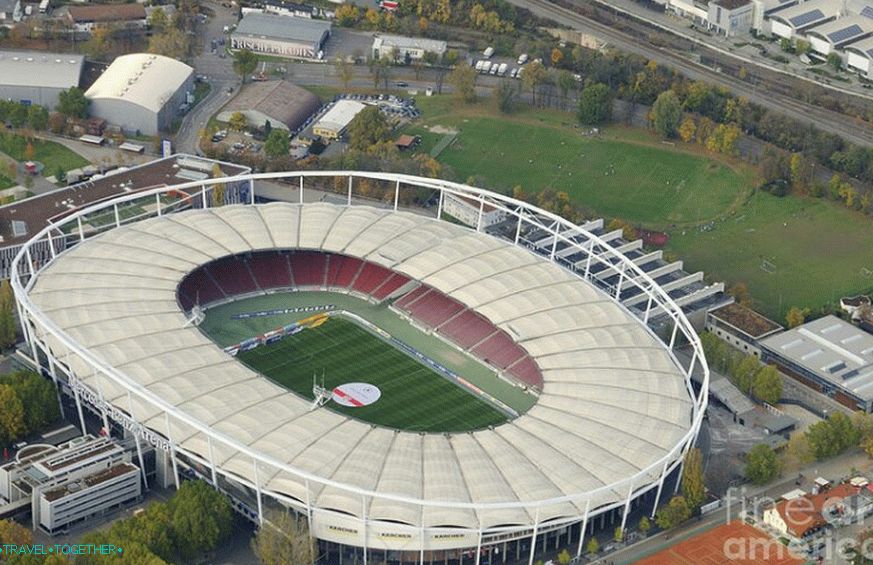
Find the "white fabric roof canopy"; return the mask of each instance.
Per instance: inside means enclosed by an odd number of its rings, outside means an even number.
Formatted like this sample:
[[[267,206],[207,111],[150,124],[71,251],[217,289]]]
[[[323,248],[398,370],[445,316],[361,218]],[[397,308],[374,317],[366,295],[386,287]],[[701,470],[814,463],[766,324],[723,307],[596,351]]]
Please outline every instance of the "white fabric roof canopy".
[[[258,451],[319,476],[384,493],[451,502],[503,502],[528,501],[586,492],[633,475],[668,453],[691,427],[691,405],[683,375],[663,346],[635,318],[584,281],[533,253],[504,241],[454,225],[403,212],[326,204],[273,204],[188,211],[120,227],[71,248],[42,272],[30,294],[34,304],[77,342],[178,408]],[[490,430],[452,435],[396,432],[344,417],[327,409],[309,412],[310,403],[237,362],[186,321],[175,300],[176,285],[197,266],[227,255],[265,249],[298,247],[356,256],[420,280],[471,307],[517,338],[543,370],[544,386],[538,403],[519,418]],[[423,513],[416,505],[375,498],[369,505],[368,517],[426,526],[484,527],[533,521],[533,511],[518,509],[476,511],[468,509],[427,507]],[[361,516],[361,496],[311,483],[310,495],[315,505]],[[72,354],[65,359],[82,380],[127,411],[127,393],[107,379],[99,380]],[[303,480],[264,466],[259,475],[266,488],[305,501]],[[213,441],[215,459],[223,468],[253,480],[251,460]],[[171,418],[171,436],[180,446],[207,457],[207,438]],[[133,415],[161,433],[167,432],[163,414],[133,399]],[[579,514],[581,505],[563,504],[540,510],[540,520]],[[627,495],[613,492],[592,503],[592,509]],[[48,339],[59,359],[65,357],[60,345]]]

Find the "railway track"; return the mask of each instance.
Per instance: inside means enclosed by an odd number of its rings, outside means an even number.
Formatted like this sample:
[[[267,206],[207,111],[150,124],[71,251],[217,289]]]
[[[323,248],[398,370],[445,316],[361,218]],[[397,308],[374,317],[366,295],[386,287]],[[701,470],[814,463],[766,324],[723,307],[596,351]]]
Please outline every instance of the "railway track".
[[[731,92],[768,109],[784,114],[802,123],[810,124],[821,130],[838,135],[851,142],[866,147],[873,147],[873,129],[857,122],[852,117],[795,99],[768,87],[766,82],[753,85],[726,76],[715,70],[667,49],[650,45],[630,35],[589,18],[570,9],[556,5],[546,0],[507,0],[512,4],[527,9],[536,15],[567,25],[579,31],[593,35],[625,51],[634,53],[671,67],[695,80],[701,80],[727,88]]]

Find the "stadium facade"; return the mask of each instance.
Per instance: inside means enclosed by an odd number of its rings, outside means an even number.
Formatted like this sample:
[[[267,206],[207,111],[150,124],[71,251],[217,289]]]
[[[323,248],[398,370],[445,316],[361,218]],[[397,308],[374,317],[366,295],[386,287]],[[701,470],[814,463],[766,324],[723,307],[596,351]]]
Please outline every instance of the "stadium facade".
[[[708,370],[697,336],[678,305],[642,270],[599,237],[552,214],[514,199],[460,184],[390,173],[312,171],[259,174],[204,180],[119,197],[76,212],[36,234],[15,258],[12,283],[31,356],[74,402],[83,429],[88,412],[110,430],[156,446],[166,483],[197,475],[221,488],[253,521],[262,521],[271,509],[292,508],[306,519],[325,550],[377,561],[505,561],[509,554],[533,558],[548,543],[573,544],[580,554],[588,525],[610,513],[625,526],[628,513],[645,497],[653,514],[668,478],[680,475],[683,455],[695,442],[707,404]],[[482,339],[458,329],[455,344],[495,367],[501,377],[536,391],[537,404],[513,420],[493,428],[458,434],[421,434],[372,426],[324,408],[310,411],[310,403],[245,367],[190,324],[190,309],[267,291],[331,287],[397,308],[428,332],[447,323],[415,308],[413,293],[439,296],[435,311],[450,302],[459,306],[452,319],[468,315],[492,324],[471,323]],[[442,206],[448,194],[479,202],[481,209],[503,209],[508,217],[502,226],[467,228],[445,220]],[[278,252],[325,255],[324,269],[277,277],[262,256]],[[189,275],[216,261],[238,261],[240,274],[219,282],[207,274],[199,287]],[[283,202],[262,203],[257,183],[280,180],[288,190]],[[333,255],[357,267],[356,276],[339,285],[340,272],[329,275]],[[626,308],[619,299],[631,287],[647,296],[637,309]],[[378,202],[357,198],[355,186],[384,191]],[[660,337],[647,324],[656,314],[672,321]],[[119,210],[147,204],[151,214],[128,219]],[[231,186],[243,204],[218,206]],[[31,249],[50,248],[50,260],[35,263]],[[691,353],[683,364],[673,351],[681,345]],[[691,373],[703,374],[699,392],[692,386]],[[481,349],[499,334],[501,341],[490,350]],[[357,282],[367,268],[375,280]],[[550,245],[536,245],[549,233]],[[618,279],[605,286],[609,271]]]

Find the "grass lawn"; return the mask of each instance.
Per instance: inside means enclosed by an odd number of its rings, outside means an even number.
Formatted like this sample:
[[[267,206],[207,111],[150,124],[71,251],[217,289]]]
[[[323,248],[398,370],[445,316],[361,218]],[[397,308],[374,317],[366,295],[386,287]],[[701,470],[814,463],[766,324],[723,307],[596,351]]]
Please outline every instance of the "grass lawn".
[[[253,369],[308,399],[312,398],[312,377],[324,375],[324,386],[331,390],[345,383],[360,382],[376,386],[381,392],[380,398],[372,404],[361,406],[344,406],[334,401],[327,404],[330,409],[361,420],[388,427],[413,431],[438,432],[456,432],[482,428],[504,422],[507,417],[493,407],[354,323],[334,316],[318,328],[308,329],[272,344],[239,354],[239,359]]]
[[[16,183],[8,177],[0,173],[0,190],[2,190],[13,187]]]
[[[548,187],[565,191],[588,212],[588,217],[620,217],[645,227],[667,231],[672,237],[665,250],[675,253],[689,272],[703,270],[710,280],[747,283],[757,309],[780,322],[791,305],[816,309],[843,296],[873,289],[873,276],[866,275],[865,268],[873,272],[873,244],[871,219],[829,202],[794,196],[779,198],[755,191],[757,173],[751,166],[705,152],[697,146],[667,145],[645,130],[608,126],[600,138],[585,137],[569,112],[524,110],[510,116],[499,115],[485,102],[467,107],[446,96],[417,99],[424,118],[406,128],[407,132],[422,135],[421,151],[429,151],[442,136],[426,129],[433,125],[459,130],[456,142],[440,154],[439,161],[451,166],[462,180],[478,174],[486,187],[506,191],[519,184],[529,193]],[[776,266],[772,274],[761,267],[764,259]]]
[[[673,231],[669,246],[685,263],[687,268],[704,270],[713,280],[742,281],[748,284],[757,309],[783,323],[784,315],[792,305],[815,308],[849,294],[853,294],[873,288],[873,278],[864,274],[863,269],[873,270],[873,242],[870,219],[826,201],[792,196],[779,198],[757,191],[751,198],[732,214],[715,223],[711,232],[694,229]],[[772,273],[765,270],[764,259],[775,267]]]
[[[408,133],[422,135],[421,151],[429,151],[442,136],[428,130],[427,126],[442,126],[459,130],[458,138],[440,154],[439,161],[452,167],[462,180],[478,174],[488,187],[507,193],[518,184],[528,192],[550,188],[567,192],[573,200],[596,215],[621,218],[652,228],[664,229],[676,225],[690,225],[713,218],[743,201],[751,184],[752,172],[733,163],[688,149],[666,146],[644,131],[615,127],[596,137],[582,135],[587,129],[573,127],[571,114],[547,110],[523,111],[509,116],[497,115],[484,104],[458,107],[447,97],[419,98],[425,119],[406,129]]]
[[[52,175],[59,167],[66,171],[88,165],[89,163],[86,159],[64,146],[55,142],[41,139],[33,139],[32,143],[34,150],[33,160],[43,163],[45,167],[46,175]],[[26,161],[26,154],[27,141],[21,136],[10,133],[5,133],[0,136],[0,151],[17,161]]]

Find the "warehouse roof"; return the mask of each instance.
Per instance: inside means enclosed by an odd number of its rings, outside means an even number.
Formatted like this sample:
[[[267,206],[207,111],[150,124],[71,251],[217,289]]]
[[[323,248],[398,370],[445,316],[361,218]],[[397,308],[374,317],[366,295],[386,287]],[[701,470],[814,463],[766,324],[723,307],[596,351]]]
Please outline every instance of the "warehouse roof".
[[[873,59],[873,37],[869,37],[853,43],[847,46],[846,49],[861,54],[869,59]]]
[[[441,54],[446,50],[446,41],[414,37],[410,37],[395,35],[380,35],[375,37],[373,48],[380,49],[383,47],[395,47],[403,49],[420,49],[427,52],[431,52]]]
[[[365,104],[355,101],[342,99],[336,102],[334,106],[320,118],[314,127],[328,129],[336,132],[340,132],[348,126],[358,113],[365,109]]]
[[[830,382],[851,392],[862,399],[873,399],[873,336],[857,327],[834,316],[830,315],[803,325],[799,327],[765,339],[759,343],[763,348],[796,365],[802,367],[819,378]]]
[[[2,50],[0,54],[0,86],[21,86],[66,89],[79,86],[80,79],[84,62],[84,56],[75,54],[60,54],[26,51],[21,52]]]
[[[320,104],[319,98],[312,93],[294,84],[282,80],[280,81],[271,81],[255,82],[244,85],[239,94],[222,108],[221,114],[253,111],[261,114],[276,124],[283,123],[291,129],[295,129],[317,110]]]
[[[99,5],[77,6],[70,6],[68,10],[69,16],[74,22],[79,23],[121,21],[139,20],[146,18],[145,8],[140,4],[103,4]]]
[[[118,99],[138,105],[154,112],[159,112],[164,105],[193,74],[193,68],[172,58],[153,54],[140,53],[119,56],[113,62],[86,92],[85,96],[89,99]]]
[[[578,276],[513,243],[410,212],[322,204],[274,204],[192,210],[123,226],[75,246],[43,270],[29,294],[34,305],[83,348],[182,411],[259,452],[318,476],[380,493],[451,502],[531,501],[594,490],[636,474],[671,453],[690,428],[692,405],[684,376],[669,352],[638,319]],[[176,289],[189,272],[219,257],[275,248],[320,250],[364,259],[427,284],[469,307],[514,336],[540,366],[545,384],[535,406],[517,418],[495,428],[457,434],[423,434],[385,429],[330,410],[310,410],[310,401],[257,374],[227,354],[187,320],[176,300]],[[130,402],[126,391],[112,379],[99,379],[104,398],[130,410],[135,419],[172,437],[181,447],[208,456],[226,471],[252,479],[252,459],[192,429],[138,401]],[[366,517],[427,526],[485,527],[531,522],[533,512],[520,508],[473,510],[461,507],[425,507],[373,496]],[[314,505],[361,517],[362,498],[350,491],[309,481],[308,486]],[[261,475],[265,489],[301,500],[307,499],[305,480],[292,474],[267,472]],[[66,355],[62,344],[51,343],[81,380],[92,387],[98,377],[76,354]],[[539,508],[540,521],[580,514],[584,502],[566,502]],[[628,492],[604,489],[591,502],[591,509],[621,500]]]
[[[827,41],[832,45],[839,46],[849,42],[853,42],[870,35],[873,31],[873,19],[859,15],[839,18],[836,20],[828,22],[809,30],[807,33],[818,36]]]
[[[780,20],[795,29],[803,29],[817,25],[831,18],[835,17],[839,14],[840,6],[840,2],[833,0],[810,0],[780,11],[770,17]]]
[[[291,41],[298,41],[314,43],[322,41],[331,28],[331,22],[321,20],[280,15],[257,13],[248,13],[242,18],[233,34],[264,38],[272,38]]]

